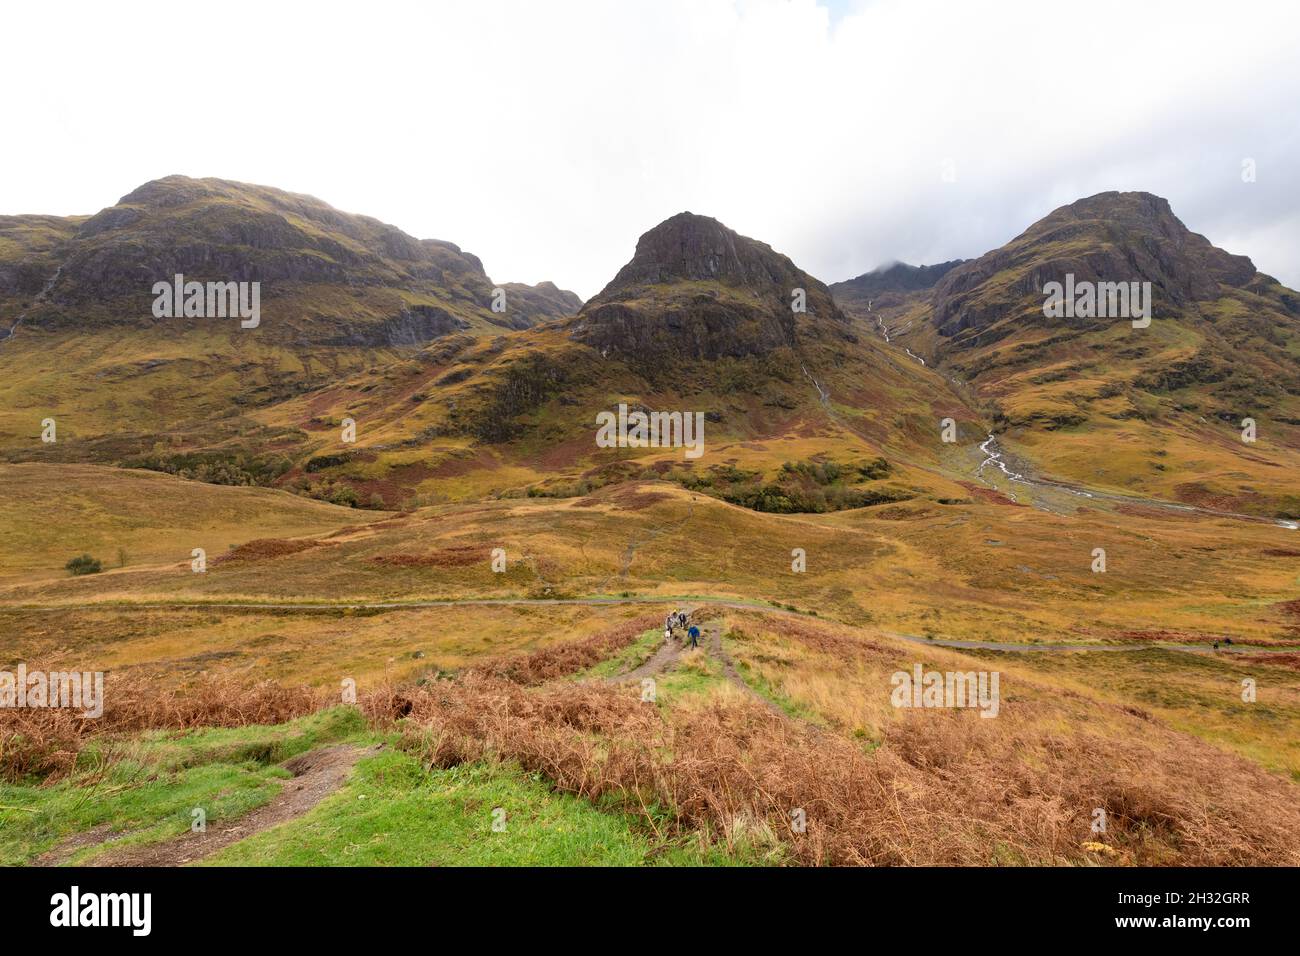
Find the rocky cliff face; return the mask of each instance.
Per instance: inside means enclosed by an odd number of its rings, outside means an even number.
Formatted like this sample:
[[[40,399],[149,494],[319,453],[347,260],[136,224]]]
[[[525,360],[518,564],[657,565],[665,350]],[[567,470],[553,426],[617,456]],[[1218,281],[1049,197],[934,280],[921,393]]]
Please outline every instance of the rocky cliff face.
[[[436,306],[417,305],[405,310],[390,319],[348,330],[325,343],[331,345],[390,348],[418,347],[435,339],[457,332],[466,331],[469,327],[469,323]]]
[[[25,216],[0,216],[0,310],[0,317],[27,303],[39,294],[62,260],[66,246],[75,235],[84,218],[66,218],[50,216],[29,215]]]
[[[640,237],[634,255],[600,294],[587,303],[570,327],[574,338],[633,364],[657,366],[667,362],[762,355],[781,348],[795,349],[826,340],[852,340],[847,319],[834,303],[827,287],[765,244],[739,235],[712,218],[681,212]]]

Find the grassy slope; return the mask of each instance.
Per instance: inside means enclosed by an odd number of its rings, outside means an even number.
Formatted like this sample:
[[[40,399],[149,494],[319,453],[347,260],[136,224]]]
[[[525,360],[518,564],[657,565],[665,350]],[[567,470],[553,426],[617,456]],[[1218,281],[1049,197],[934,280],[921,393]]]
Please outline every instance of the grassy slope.
[[[408,753],[392,751],[362,760],[348,784],[306,816],[242,841],[204,862],[211,865],[237,865],[564,866],[695,865],[729,862],[723,851],[692,846],[661,846],[621,813],[605,813],[579,798],[551,791],[543,778],[508,765],[475,764],[427,771]],[[504,830],[493,831],[493,810],[504,810]]]
[[[17,581],[30,582],[65,578],[64,563],[73,556],[87,551],[111,569],[119,564],[119,548],[127,553],[127,571],[141,567],[189,568],[192,548],[203,547],[212,558],[231,547],[257,537],[287,537],[334,532],[356,521],[356,512],[266,489],[207,485],[156,473],[88,465],[46,466],[35,464],[0,465],[0,486],[4,487],[6,515],[0,539],[0,586]],[[117,574],[111,572],[98,579],[101,586]]]
[[[1300,323],[1278,303],[1287,290],[1275,285],[1243,290],[1224,286],[1219,299],[1192,303],[1172,313],[1159,302],[1150,328],[1134,329],[1122,319],[1083,329],[1043,324],[1041,296],[1019,296],[1007,291],[1022,273],[1007,269],[986,281],[976,301],[1014,302],[977,340],[945,339],[930,325],[931,310],[924,296],[911,296],[885,320],[894,328],[912,327],[894,339],[974,386],[971,394],[998,420],[1012,446],[1022,451],[1043,475],[1100,488],[1264,515],[1300,514],[1300,490],[1293,477],[1300,466],[1300,402],[1295,393],[1295,370],[1300,364]],[[1248,445],[1241,440],[1241,420],[1247,416],[1258,421],[1258,442]],[[1200,375],[1179,372],[1180,365],[1196,359],[1213,369]],[[1047,259],[1087,251],[1051,247],[1041,253]]]
[[[379,491],[390,505],[471,499],[574,484],[581,478],[598,485],[614,463],[646,470],[702,471],[718,464],[738,464],[775,476],[782,462],[828,451],[839,460],[885,456],[896,466],[895,484],[944,485],[941,480],[908,467],[911,459],[934,464],[939,419],[951,416],[977,430],[977,417],[940,377],[865,340],[815,372],[830,393],[835,416],[829,419],[793,354],[774,359],[725,359],[705,364],[688,364],[654,381],[569,340],[562,330],[547,327],[507,336],[453,354],[433,351],[419,359],[362,372],[314,392],[256,412],[254,418],[269,430],[302,429],[318,452],[342,452],[335,429],[320,424],[351,416],[358,422],[358,438],[346,464],[321,470],[320,476],[348,482],[365,497]],[[707,412],[705,459],[687,461],[680,450],[601,450],[594,443],[596,413],[616,408],[620,402],[656,409]],[[476,432],[501,427],[511,434],[476,441]]]
[[[98,755],[83,757],[81,773],[48,786],[0,783],[0,865],[13,865],[31,860],[73,835],[103,827],[101,840],[121,841],[123,845],[157,842],[189,831],[193,807],[204,807],[212,824],[235,818],[270,800],[289,775],[275,764],[327,742],[367,739],[366,728],[356,712],[339,707],[280,726],[206,729],[182,733],[156,731],[131,741],[102,745]],[[70,855],[68,862],[83,863],[93,851],[87,848]]]
[[[839,460],[886,456],[895,467],[895,485],[951,486],[908,463],[935,464],[938,421],[951,416],[979,431],[978,416],[935,374],[867,339],[834,353],[816,349],[805,358],[830,397],[830,419],[795,354],[689,364],[653,381],[571,339],[558,325],[488,336],[449,336],[419,350],[321,346],[315,317],[340,310],[297,289],[282,320],[298,333],[286,333],[268,319],[264,328],[242,332],[233,323],[177,321],[97,325],[85,317],[77,330],[30,326],[0,349],[0,455],[12,460],[121,462],[139,456],[195,452],[287,458],[296,466],[279,484],[302,492],[337,482],[353,487],[364,504],[377,494],[390,508],[542,489],[600,477],[617,463],[648,469],[702,469],[738,460],[771,478],[785,461],[828,451]],[[601,450],[593,444],[595,414],[624,402],[656,409],[708,412],[705,461],[685,462],[680,452]],[[58,422],[59,444],[40,443],[40,422],[50,416]],[[346,463],[303,470],[311,456],[346,455]],[[355,445],[341,442],[339,423],[348,416],[358,423]]]
[[[1123,707],[1182,733],[1187,733],[1300,781],[1300,675],[1294,666],[1273,665],[1265,658],[1247,661],[1228,655],[1199,655],[1173,651],[1113,653],[1026,654],[989,651],[955,651],[938,646],[901,646],[876,634],[869,637],[874,654],[847,658],[839,645],[820,646],[798,638],[778,621],[748,612],[728,613],[726,643],[747,682],[789,712],[865,742],[881,741],[900,714],[889,703],[890,675],[919,661],[927,669],[967,671],[978,668],[1000,671],[1003,700],[1048,703],[1059,697],[1082,702],[1095,709],[1088,726],[1101,729]],[[1253,704],[1241,700],[1242,678],[1254,678],[1259,696]]]
[[[1290,532],[1270,525],[1092,508],[1067,516],[973,498],[958,506],[919,501],[819,516],[760,514],[661,482],[603,488],[586,498],[508,500],[431,508],[406,516],[368,515],[259,489],[224,488],[140,473],[72,467],[63,482],[38,479],[61,471],[23,465],[9,471],[24,500],[13,536],[0,540],[0,565],[16,569],[0,599],[6,604],[104,604],[102,612],[7,612],[0,652],[10,657],[49,652],[72,641],[98,663],[196,667],[207,654],[228,655],[232,666],[261,666],[284,678],[334,679],[341,669],[410,671],[423,665],[416,653],[450,667],[482,647],[561,638],[603,618],[609,609],[439,607],[382,613],[305,615],[274,611],[156,611],[115,609],[113,603],[151,601],[348,602],[626,595],[674,598],[703,595],[788,604],[851,623],[922,636],[1020,641],[1153,639],[1209,643],[1218,634],[1265,642],[1294,641],[1296,618],[1281,607],[1300,586],[1300,560]],[[61,570],[68,556],[88,550],[114,564],[119,541],[129,554],[127,568],[77,579]],[[226,552],[240,538],[315,535],[272,551]],[[194,575],[187,564],[190,547],[208,545],[209,571]],[[185,515],[187,526],[150,529],[160,515]],[[499,546],[507,553],[507,572],[493,573],[490,552]],[[1095,547],[1107,549],[1108,573],[1090,570]],[[792,549],[807,551],[808,572],[791,572]],[[130,502],[113,518],[112,501]]]
[[[621,865],[726,864],[736,859],[721,850],[698,844],[662,844],[621,814],[604,812],[575,797],[551,792],[541,779],[506,764],[478,764],[427,772],[411,754],[392,749],[361,759],[346,785],[304,816],[234,844],[204,862],[215,865]],[[21,865],[57,847],[66,847],[63,863],[93,865],[100,852],[181,837],[190,830],[192,808],[204,808],[209,826],[218,827],[271,800],[289,775],[276,764],[326,743],[349,742],[367,746],[383,740],[367,730],[355,709],[337,708],[283,725],[152,733],[126,744],[111,764],[96,769],[93,757],[84,772],[48,787],[0,783],[0,865]],[[499,807],[506,811],[505,832],[494,832],[492,810]],[[93,831],[95,839],[76,850],[63,841]]]
[[[1025,657],[924,648],[826,623],[800,622],[750,612],[722,611],[724,643],[750,687],[777,703],[797,723],[812,722],[870,754],[883,747],[903,754],[927,728],[939,739],[960,738],[947,770],[974,799],[966,832],[944,836],[964,840],[1005,828],[986,791],[988,768],[967,775],[964,762],[992,760],[1015,779],[1028,830],[983,849],[988,862],[1016,863],[1037,859],[1044,850],[1015,842],[1040,832],[1034,814],[1051,813],[1072,834],[1098,801],[1116,813],[1111,862],[1153,858],[1177,863],[1181,838],[1166,831],[1165,813],[1177,813],[1181,829],[1199,801],[1225,798],[1204,790],[1216,776],[1227,781],[1242,772],[1231,752],[1300,781],[1300,752],[1278,741],[1300,739],[1300,677],[1291,669],[1184,655]],[[427,771],[409,750],[393,749],[362,759],[345,786],[302,817],[249,837],[206,861],[221,865],[615,865],[782,862],[782,845],[760,826],[729,830],[725,842],[698,829],[665,839],[672,828],[652,823],[668,808],[632,815],[626,803],[593,804],[552,790],[547,779],[507,761],[473,762]],[[354,709],[336,708],[277,727],[151,733],[84,755],[79,773],[48,788],[13,784],[0,788],[1,861],[21,864],[77,833],[112,824],[92,840],[148,843],[185,834],[194,805],[207,808],[211,826],[271,799],[283,774],[273,764],[329,741],[378,742]],[[985,721],[945,712],[901,712],[889,706],[891,672],[914,664],[941,670],[997,669],[1002,674],[1002,720]],[[692,722],[691,713],[741,707],[746,694],[727,681],[719,661],[700,651],[684,653],[678,668],[657,678],[657,709]],[[1070,792],[1052,795],[1053,782],[1025,776],[1039,760],[1071,767]],[[1176,797],[1169,774],[1189,760],[1197,771],[1186,797]],[[1260,702],[1246,705],[1236,696],[1241,672],[1259,679]],[[1136,798],[1125,781],[1139,766],[1154,774],[1152,791]],[[645,636],[617,655],[623,667],[638,661],[653,642]],[[1237,838],[1230,824],[1190,832],[1209,841]],[[1271,783],[1255,812],[1268,813],[1285,789]],[[915,755],[910,773],[934,774],[933,756]],[[1071,859],[1085,852],[1057,834],[1049,842]],[[88,847],[68,857],[71,862],[92,862],[98,849]],[[506,831],[491,830],[496,807],[506,810]]]

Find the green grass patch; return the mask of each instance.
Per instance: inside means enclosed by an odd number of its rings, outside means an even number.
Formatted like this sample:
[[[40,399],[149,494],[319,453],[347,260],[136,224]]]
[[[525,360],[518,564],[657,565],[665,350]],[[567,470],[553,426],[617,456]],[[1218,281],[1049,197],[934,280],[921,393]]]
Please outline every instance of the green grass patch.
[[[609,678],[634,669],[650,658],[663,640],[662,629],[654,628],[643,634],[633,643],[612,656],[584,671],[574,675],[574,680],[597,679]]]
[[[324,743],[366,737],[363,719],[357,710],[339,706],[283,725],[204,729],[183,733],[155,731],[127,741],[103,741],[82,756],[75,774],[45,787],[36,783],[0,784],[0,865],[21,865],[78,834],[98,829],[95,841],[72,854],[67,862],[79,863],[98,853],[102,842],[112,840],[118,845],[154,843],[188,831],[193,808],[203,808],[210,826],[239,816],[272,800],[289,774],[276,764]]]
[[[684,651],[675,668],[656,677],[656,700],[660,703],[671,703],[683,697],[706,697],[726,681],[720,662],[708,656],[702,646],[698,655],[691,655],[689,651]]]
[[[544,778],[509,764],[470,764],[447,769],[425,770],[413,755],[394,748],[360,761],[346,786],[301,818],[253,836],[207,859],[204,864],[296,866],[320,865],[471,866],[631,866],[652,864],[699,865],[733,862],[721,851],[690,845],[658,845],[630,815],[603,811],[583,799],[551,791]]]

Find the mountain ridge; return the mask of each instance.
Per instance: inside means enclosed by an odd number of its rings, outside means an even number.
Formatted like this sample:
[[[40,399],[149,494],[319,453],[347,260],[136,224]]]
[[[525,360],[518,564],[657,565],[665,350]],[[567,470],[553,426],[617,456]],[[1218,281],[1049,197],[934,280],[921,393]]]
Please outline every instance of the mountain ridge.
[[[734,488],[742,469],[721,480],[735,500],[775,502],[790,496],[789,478],[848,448],[851,462],[886,460],[895,493],[959,499],[969,474],[950,474],[952,455],[937,443],[938,423],[952,418],[968,438],[996,431],[1007,449],[1056,478],[1243,511],[1289,513],[1300,506],[1281,478],[1300,449],[1295,295],[1181,225],[1167,202],[1149,194],[1102,193],[1054,211],[1007,244],[976,259],[918,267],[894,264],[829,288],[769,245],[696,213],[678,213],[642,233],[630,258],[588,303],[550,283],[492,285],[477,257],[444,240],[417,240],[374,219],[340,212],[312,197],[218,180],[167,179],[148,183],[91,217],[0,217],[0,306],[21,320],[17,336],[0,340],[0,452],[13,460],[109,461],[278,484],[319,497],[345,486],[389,502],[430,492],[452,473],[460,495],[625,480],[633,466],[591,444],[592,416],[611,407],[686,409],[705,413],[711,440],[744,451],[751,477],[786,489]],[[264,298],[262,327],[153,319],[142,291],[124,318],[122,292],[166,266],[224,271],[227,277],[278,275],[293,295]],[[1068,270],[1103,278],[1149,277],[1178,314],[1160,314],[1145,338],[1111,322],[1066,323],[1044,317],[1041,286]],[[1225,426],[1250,414],[1260,419],[1268,444],[1244,450]],[[30,427],[47,415],[61,420],[59,446],[33,445]],[[365,422],[355,448],[338,447],[338,422]],[[675,464],[682,482],[714,480]],[[492,310],[497,289],[508,304],[505,314]],[[1099,458],[1098,446],[1124,452]]]
[[[914,266],[902,261],[890,262],[855,277],[830,284],[830,288],[835,294],[852,293],[859,297],[890,292],[913,292],[931,288],[950,270],[969,261],[962,258],[934,264]]]
[[[415,238],[372,217],[342,212],[312,196],[222,179],[169,176],[140,185],[113,205],[86,217],[0,217],[0,273],[0,309],[17,308],[20,297],[31,296],[57,267],[60,277],[28,320],[34,326],[58,326],[74,308],[78,323],[131,321],[146,317],[151,285],[180,273],[197,280],[256,281],[266,284],[265,300],[278,301],[293,340],[332,342],[355,338],[355,326],[399,320],[414,306],[444,312],[442,326],[484,331],[532,326],[536,322],[576,312],[577,296],[554,287],[492,282],[478,257],[445,240]],[[504,311],[494,310],[494,289],[505,289]],[[339,290],[331,298],[312,293],[325,285]],[[273,323],[266,334],[279,335]]]

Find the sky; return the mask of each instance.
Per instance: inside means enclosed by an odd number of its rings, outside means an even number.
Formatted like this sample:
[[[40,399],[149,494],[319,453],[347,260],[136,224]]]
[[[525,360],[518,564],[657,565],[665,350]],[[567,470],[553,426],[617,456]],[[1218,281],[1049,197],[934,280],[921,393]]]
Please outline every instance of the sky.
[[[112,204],[144,182],[174,173],[239,180],[312,194],[345,211],[375,216],[421,238],[447,239],[478,255],[496,282],[550,280],[590,298],[630,259],[638,236],[678,211],[706,214],[785,253],[812,275],[831,283],[898,259],[916,264],[972,257],[1003,244],[1058,206],[1106,190],[1146,190],[1166,197],[1185,224],[1291,286],[1300,288],[1300,2],[976,0],[490,0],[403,2],[44,2],[0,5],[0,87],[6,91],[0,159],[0,213],[90,214]]]

